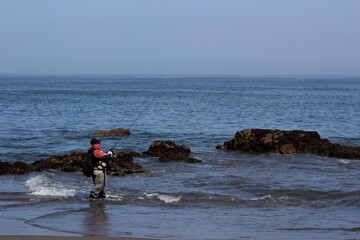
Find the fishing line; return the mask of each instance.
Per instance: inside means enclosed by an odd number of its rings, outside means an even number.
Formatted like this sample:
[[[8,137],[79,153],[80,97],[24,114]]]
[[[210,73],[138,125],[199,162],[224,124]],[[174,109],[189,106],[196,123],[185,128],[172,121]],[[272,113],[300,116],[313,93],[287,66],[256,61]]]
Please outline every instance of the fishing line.
[[[144,109],[137,117],[133,123],[132,123],[128,129],[130,130],[131,128],[137,121],[141,116],[148,108],[152,103],[153,100],[150,101],[150,102]],[[122,139],[124,135],[119,138],[119,139],[111,149],[114,149],[117,145]]]

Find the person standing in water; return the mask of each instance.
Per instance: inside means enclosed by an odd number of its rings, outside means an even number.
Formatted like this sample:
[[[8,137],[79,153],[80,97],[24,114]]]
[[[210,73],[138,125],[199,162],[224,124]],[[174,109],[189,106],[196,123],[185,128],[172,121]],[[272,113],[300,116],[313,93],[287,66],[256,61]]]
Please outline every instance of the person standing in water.
[[[106,199],[105,188],[107,168],[109,161],[115,153],[114,150],[110,150],[106,153],[101,150],[100,142],[102,141],[97,138],[92,138],[90,142],[91,146],[91,147],[88,151],[88,153],[94,165],[92,178],[93,180],[94,185],[91,190],[89,198],[92,199]]]

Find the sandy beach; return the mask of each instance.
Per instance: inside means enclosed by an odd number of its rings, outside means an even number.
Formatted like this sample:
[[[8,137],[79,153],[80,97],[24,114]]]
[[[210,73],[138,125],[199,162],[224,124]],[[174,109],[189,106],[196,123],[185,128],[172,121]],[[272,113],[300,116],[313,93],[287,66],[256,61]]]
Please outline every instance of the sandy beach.
[[[140,238],[122,237],[113,237],[93,236],[73,237],[65,236],[0,236],[0,240],[150,240],[155,238]]]

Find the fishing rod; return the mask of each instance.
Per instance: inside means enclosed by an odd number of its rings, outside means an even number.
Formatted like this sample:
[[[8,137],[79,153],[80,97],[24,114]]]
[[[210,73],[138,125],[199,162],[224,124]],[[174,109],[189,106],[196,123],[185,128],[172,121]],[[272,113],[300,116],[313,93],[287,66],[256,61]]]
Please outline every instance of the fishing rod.
[[[137,121],[141,116],[148,108],[152,103],[152,101],[150,101],[150,102],[138,116],[135,120],[130,126],[128,129],[130,130],[131,128]],[[110,150],[114,150],[114,149],[117,145],[122,139],[124,135],[122,136],[121,136],[117,142],[115,144]]]

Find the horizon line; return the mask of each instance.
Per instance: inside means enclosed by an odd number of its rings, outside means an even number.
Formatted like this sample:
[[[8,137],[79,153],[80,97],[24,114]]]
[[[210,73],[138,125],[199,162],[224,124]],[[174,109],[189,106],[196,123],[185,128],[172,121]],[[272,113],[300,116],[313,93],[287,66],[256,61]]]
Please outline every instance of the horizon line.
[[[0,73],[0,76],[122,76],[145,77],[330,77],[334,78],[339,77],[360,77],[360,74],[187,74],[179,73],[181,74],[151,73],[146,74],[128,73]]]

